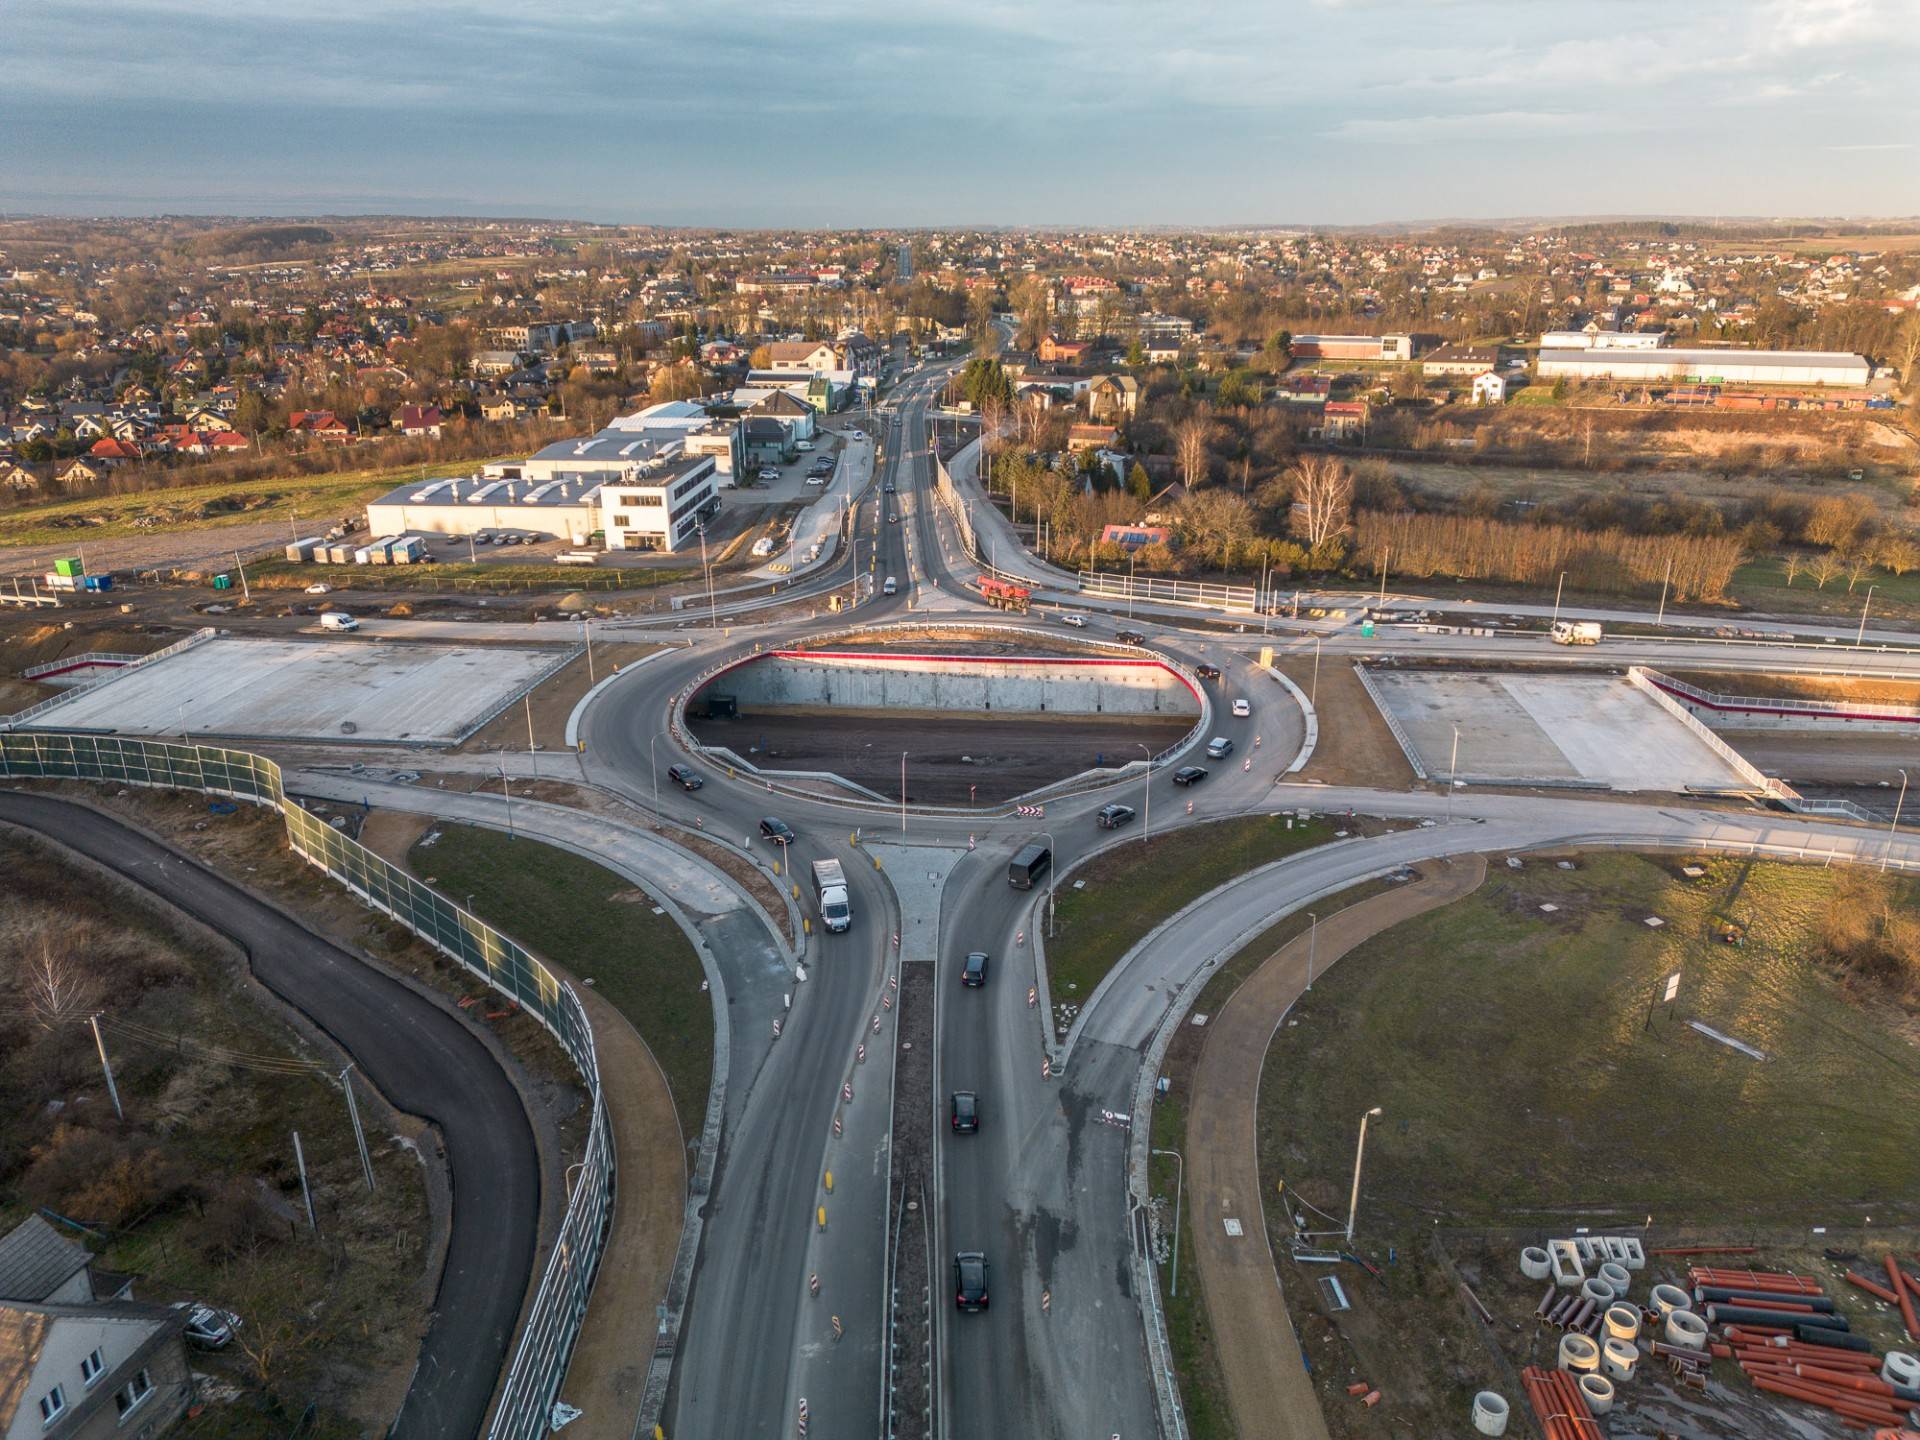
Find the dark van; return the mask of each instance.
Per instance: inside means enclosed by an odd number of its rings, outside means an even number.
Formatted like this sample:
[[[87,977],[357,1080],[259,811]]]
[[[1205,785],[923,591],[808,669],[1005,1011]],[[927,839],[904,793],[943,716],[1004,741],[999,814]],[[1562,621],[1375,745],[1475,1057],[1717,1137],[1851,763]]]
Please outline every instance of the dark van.
[[[1013,858],[1008,867],[1008,883],[1014,888],[1031,890],[1037,878],[1045,873],[1051,862],[1051,851],[1043,843],[1033,842],[1025,846]]]

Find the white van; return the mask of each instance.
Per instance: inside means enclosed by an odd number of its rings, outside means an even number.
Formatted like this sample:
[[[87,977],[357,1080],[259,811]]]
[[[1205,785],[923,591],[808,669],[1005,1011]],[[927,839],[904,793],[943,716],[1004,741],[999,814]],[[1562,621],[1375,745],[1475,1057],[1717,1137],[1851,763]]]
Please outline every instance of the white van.
[[[890,576],[886,578],[883,587],[883,594],[887,596],[894,596],[897,592],[897,582],[894,577]]]
[[[327,611],[320,615],[321,627],[325,630],[343,632],[358,630],[357,618],[345,612]]]

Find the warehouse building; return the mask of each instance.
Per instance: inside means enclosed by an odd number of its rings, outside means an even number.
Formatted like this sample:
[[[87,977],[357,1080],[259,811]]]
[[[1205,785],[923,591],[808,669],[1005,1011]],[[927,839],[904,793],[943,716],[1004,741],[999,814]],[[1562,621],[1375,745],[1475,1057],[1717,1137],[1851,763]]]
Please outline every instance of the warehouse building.
[[[608,549],[676,551],[694,541],[700,522],[720,509],[715,457],[687,454],[676,439],[654,453],[630,455],[617,465],[592,464],[578,473],[555,472],[542,478],[490,474],[404,485],[368,505],[368,525],[376,536],[416,533],[461,536],[493,531],[516,531],[563,538],[581,546],[602,532]]]
[[[1377,336],[1355,335],[1297,335],[1292,337],[1290,349],[1293,358],[1303,360],[1345,360],[1379,362],[1405,362],[1413,360],[1440,343],[1440,336],[1425,334],[1394,333]]]
[[[1660,330],[1617,331],[1596,328],[1565,331],[1546,331],[1539,337],[1541,349],[1652,350],[1667,346],[1669,338],[1667,332]]]
[[[1864,356],[1843,352],[1660,348],[1648,350],[1554,348],[1540,350],[1536,370],[1541,379],[1595,380],[1610,379],[1641,383],[1657,382],[1778,384],[1859,387],[1868,383],[1871,368]]]

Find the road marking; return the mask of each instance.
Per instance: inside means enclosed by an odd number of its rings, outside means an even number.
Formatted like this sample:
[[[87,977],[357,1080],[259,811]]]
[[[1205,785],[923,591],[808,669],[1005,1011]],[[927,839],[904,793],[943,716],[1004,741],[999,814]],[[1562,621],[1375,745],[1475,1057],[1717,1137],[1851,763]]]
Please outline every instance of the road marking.
[[[1230,1237],[1238,1238],[1244,1235],[1242,1223],[1239,1219],[1232,1217],[1227,1217],[1223,1219],[1224,1232]]]

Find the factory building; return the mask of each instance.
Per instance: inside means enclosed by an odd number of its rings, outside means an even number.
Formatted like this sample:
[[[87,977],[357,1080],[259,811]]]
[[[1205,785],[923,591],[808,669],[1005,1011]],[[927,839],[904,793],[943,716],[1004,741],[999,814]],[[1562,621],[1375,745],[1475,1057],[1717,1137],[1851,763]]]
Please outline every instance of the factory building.
[[[1863,387],[1869,382],[1870,364],[1863,356],[1844,352],[1661,348],[1645,350],[1545,347],[1538,353],[1537,372],[1542,379],[1594,380],[1605,379],[1644,383],[1667,381],[1713,384],[1730,383]]]
[[[1620,350],[1654,350],[1667,346],[1669,339],[1667,332],[1658,330],[1616,331],[1595,328],[1565,331],[1547,331],[1542,334],[1539,341],[1541,349]]]
[[[1355,335],[1295,335],[1291,341],[1292,358],[1303,360],[1347,360],[1377,362],[1405,362],[1413,360],[1440,343],[1440,336],[1425,334],[1396,333],[1377,336]]]

